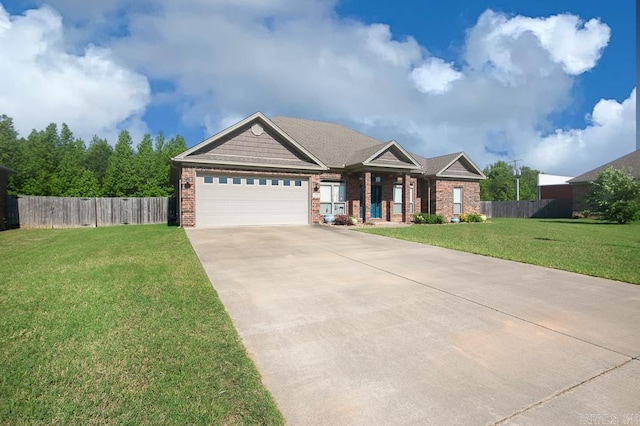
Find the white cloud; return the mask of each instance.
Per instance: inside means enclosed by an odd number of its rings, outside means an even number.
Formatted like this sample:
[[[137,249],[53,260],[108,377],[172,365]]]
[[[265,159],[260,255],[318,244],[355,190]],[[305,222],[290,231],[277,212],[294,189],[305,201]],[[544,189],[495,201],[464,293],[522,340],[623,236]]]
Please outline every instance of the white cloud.
[[[492,71],[505,75],[526,73],[531,64],[521,62],[527,57],[518,56],[518,52],[514,48],[522,38],[532,37],[548,55],[548,60],[561,66],[567,74],[577,75],[594,68],[610,38],[610,28],[595,18],[584,23],[576,16],[568,14],[557,15],[544,18],[532,18],[520,16],[510,17],[487,10],[480,17],[476,26],[470,31],[466,59],[473,68],[480,70],[492,69]],[[535,71],[543,71],[548,67],[542,64],[532,67]]]
[[[424,93],[428,93],[441,94],[449,91],[452,83],[457,80],[463,77],[462,73],[454,70],[452,64],[448,64],[439,58],[429,58],[420,65],[414,68],[411,72],[411,77],[417,89]]]
[[[139,117],[150,100],[150,89],[146,78],[118,64],[109,49],[91,45],[86,46],[82,55],[74,55],[66,52],[64,46],[64,33],[61,16],[54,10],[45,6],[35,10],[30,10],[21,16],[10,16],[0,4],[0,97],[3,113],[12,117],[18,131],[25,136],[33,129],[42,129],[51,122],[58,123],[66,122],[76,135],[89,140],[93,134],[103,135],[114,132],[119,125],[127,120],[138,128],[142,125]]]
[[[609,41],[610,27],[596,19],[584,21],[570,13],[546,17],[508,16],[488,9],[467,32],[461,56],[444,58],[432,54],[411,36],[395,37],[393,28],[383,23],[368,24],[336,15],[335,0],[265,0],[222,1],[188,0],[179,2],[160,0],[132,4],[123,0],[104,0],[96,7],[74,8],[72,0],[51,0],[69,19],[82,48],[96,35],[95,21],[118,27],[109,40],[100,39],[108,54],[102,61],[118,60],[120,64],[150,78],[171,82],[174,92],[159,94],[188,125],[200,125],[210,136],[229,123],[259,110],[270,116],[289,115],[339,122],[385,140],[393,138],[415,153],[432,156],[463,150],[480,166],[505,158],[502,152],[549,173],[565,175],[581,173],[602,163],[605,157],[629,152],[635,145],[635,130],[631,137],[626,129],[636,127],[629,102],[604,101],[595,106],[584,128],[555,130],[551,118],[572,105],[574,84],[581,74],[596,67]],[[145,102],[128,102],[138,120]],[[66,57],[84,61],[87,54]],[[46,38],[45,49],[52,49],[50,38]],[[133,85],[135,79],[120,79]]]
[[[371,26],[360,27],[361,33],[364,37],[366,49],[393,65],[406,68],[410,66],[421,58],[421,52],[418,44],[413,38],[409,38],[404,42],[400,42],[392,39],[392,34],[388,25],[378,24],[372,24]]]
[[[531,149],[521,152],[531,163],[544,170],[566,170],[574,176],[586,172],[595,167],[627,154],[634,149],[633,143],[636,132],[636,89],[634,88],[628,98],[621,103],[614,100],[600,100],[593,109],[591,124],[583,129],[557,130],[553,134],[536,138],[531,145]]]

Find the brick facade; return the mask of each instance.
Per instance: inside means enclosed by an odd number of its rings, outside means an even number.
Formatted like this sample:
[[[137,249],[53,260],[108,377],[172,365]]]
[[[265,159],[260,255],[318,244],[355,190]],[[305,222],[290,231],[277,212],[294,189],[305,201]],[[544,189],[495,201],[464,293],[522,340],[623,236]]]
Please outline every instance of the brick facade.
[[[586,201],[586,197],[590,191],[590,187],[589,183],[585,183],[581,184],[572,184],[572,216],[582,216],[584,211],[589,209],[588,203]]]
[[[463,213],[480,212],[480,196],[479,181],[426,180],[406,174],[364,171],[345,174],[332,172],[316,174],[312,173],[253,171],[184,166],[180,172],[181,188],[179,199],[181,216],[180,225],[187,227],[196,227],[196,177],[199,172],[212,172],[233,175],[288,176],[309,179],[311,207],[311,223],[322,223],[323,219],[320,213],[320,186],[322,181],[343,181],[346,187],[347,213],[351,216],[357,217],[361,222],[382,221],[407,223],[412,221],[412,214],[410,210],[410,187],[414,186],[414,212],[429,212],[449,217],[453,216],[453,187],[463,187]],[[371,188],[375,185],[381,186],[381,218],[371,218]],[[394,213],[393,193],[395,185],[403,185],[403,204],[401,213]],[[360,217],[361,198],[364,203],[364,218]],[[380,182],[375,181],[379,176]]]
[[[431,180],[429,186],[431,194],[431,213],[441,215],[447,218],[454,216],[453,203],[453,196],[454,188],[458,187],[462,188],[462,212],[466,214],[471,213],[480,213],[480,187],[479,182],[475,181],[441,180]]]

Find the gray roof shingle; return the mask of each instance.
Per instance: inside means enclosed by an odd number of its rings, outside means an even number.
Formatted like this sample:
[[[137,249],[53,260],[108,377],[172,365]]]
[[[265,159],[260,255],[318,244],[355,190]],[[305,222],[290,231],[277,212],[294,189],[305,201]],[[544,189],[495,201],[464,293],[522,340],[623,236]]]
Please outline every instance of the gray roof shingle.
[[[429,158],[425,158],[414,155],[414,158],[418,158],[424,170],[424,174],[428,176],[434,176],[443,170],[447,165],[453,161],[462,154],[462,152],[454,153],[436,157]]]
[[[578,176],[568,181],[571,184],[587,183],[595,180],[601,172],[610,167],[618,169],[625,169],[630,171],[632,176],[636,179],[640,179],[640,150],[636,150],[628,154]]]
[[[332,168],[340,168],[347,164],[352,164],[364,161],[385,145],[383,142],[358,132],[337,124],[290,117],[279,116],[271,119],[278,127],[302,145],[326,165]]]

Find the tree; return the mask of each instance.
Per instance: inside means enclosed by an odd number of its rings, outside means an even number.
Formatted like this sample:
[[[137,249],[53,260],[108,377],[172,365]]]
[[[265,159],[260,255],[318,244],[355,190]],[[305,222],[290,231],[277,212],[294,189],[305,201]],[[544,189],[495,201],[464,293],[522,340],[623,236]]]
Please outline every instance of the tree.
[[[515,199],[515,191],[514,180],[511,167],[505,161],[499,161],[494,164],[486,167],[483,171],[487,179],[480,182],[481,200],[484,201],[503,201]]]
[[[109,144],[106,139],[99,138],[98,136],[94,136],[92,139],[90,144],[86,151],[84,158],[84,166],[90,171],[91,171],[97,180],[99,186],[102,187],[109,159],[113,153],[113,149]]]
[[[103,189],[104,196],[121,197],[127,197],[134,196],[138,187],[138,181],[136,173],[134,154],[132,146],[132,140],[128,131],[123,130],[120,134],[113,153],[109,159],[107,168],[105,174]]]
[[[57,149],[60,143],[56,125],[52,123],[43,131],[39,131],[33,130],[25,141],[22,152],[21,167],[17,172],[20,185],[17,189],[20,193],[27,195],[39,195],[46,196],[51,195],[51,178],[58,166],[59,160],[59,150]]]
[[[22,167],[22,147],[24,143],[23,141],[18,139],[18,134],[14,127],[12,118],[9,117],[3,114],[4,115],[0,115],[0,164],[10,168],[18,172]],[[11,175],[9,179],[8,188],[8,192],[12,194],[17,194],[19,182],[18,176]]]
[[[540,171],[531,168],[527,166],[523,166],[520,170],[521,171],[520,182],[520,200],[536,200],[538,197],[538,176]]]
[[[503,161],[499,161],[494,164],[488,166],[482,171],[488,178],[480,182],[481,198],[482,201],[507,201],[516,199],[516,192],[515,179],[512,166]],[[520,200],[533,200],[537,199],[537,182],[539,171],[526,166],[522,166],[520,170],[519,186]]]
[[[595,181],[591,182],[590,187],[590,191],[587,196],[586,200],[591,209],[591,213],[595,213],[601,216],[604,220],[617,222],[621,224],[640,219],[640,181],[635,180],[629,172],[623,169],[617,169],[609,167],[598,175]]]
[[[85,151],[84,142],[80,139],[75,139],[71,131],[66,124],[63,124],[60,134],[58,149],[59,162],[54,173],[50,177],[50,195],[55,196],[71,196],[71,193],[77,194],[79,192],[77,186],[77,181],[85,169],[82,164]]]
[[[153,142],[149,134],[145,134],[143,140],[139,143],[137,153],[135,157],[136,167],[136,171],[139,181],[138,189],[136,195],[142,197],[153,197],[166,195],[163,186],[163,175],[162,177],[163,165],[162,158],[153,149]]]

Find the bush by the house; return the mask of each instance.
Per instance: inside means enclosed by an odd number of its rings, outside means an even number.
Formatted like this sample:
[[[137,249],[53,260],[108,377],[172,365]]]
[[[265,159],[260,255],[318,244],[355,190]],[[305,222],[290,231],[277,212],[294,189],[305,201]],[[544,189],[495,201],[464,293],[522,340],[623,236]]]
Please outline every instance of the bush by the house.
[[[622,169],[615,169],[610,167],[599,174],[595,181],[591,182],[590,187],[590,191],[587,197],[587,201],[593,211],[586,212],[607,221],[614,221],[621,224],[634,221],[640,219],[640,181],[634,179],[629,171]]]
[[[344,214],[337,214],[339,215],[335,215],[334,225],[345,225],[349,226],[355,224],[353,220],[354,219],[349,216]]]
[[[440,215],[432,215],[422,212],[413,214],[414,223],[419,224],[444,224],[446,221],[444,217]]]
[[[470,213],[466,215],[466,221],[469,222],[475,222],[479,223],[483,222],[482,216],[480,214],[474,213]]]

